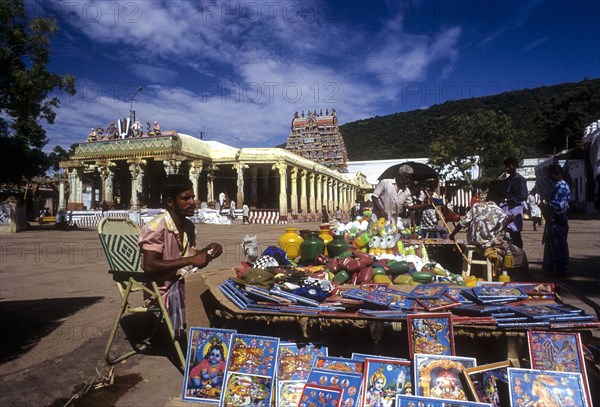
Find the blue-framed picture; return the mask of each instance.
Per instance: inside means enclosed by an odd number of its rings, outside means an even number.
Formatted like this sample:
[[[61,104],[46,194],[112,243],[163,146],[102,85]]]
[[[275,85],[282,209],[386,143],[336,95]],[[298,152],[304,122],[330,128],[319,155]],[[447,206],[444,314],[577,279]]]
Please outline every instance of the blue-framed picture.
[[[440,399],[420,396],[398,395],[396,401],[396,407],[491,407],[491,404],[469,401],[461,401],[455,400],[451,401]]]
[[[528,331],[529,352],[531,363],[531,368],[541,370],[546,370],[578,373],[582,374],[585,389],[589,404],[591,405],[591,395],[587,379],[587,375],[580,334],[576,332],[558,332]]]
[[[188,346],[183,388],[183,400],[188,401],[212,403],[218,404],[221,396],[227,363],[231,347],[232,338],[236,331],[223,329],[191,327],[189,331]]]
[[[364,362],[364,366],[362,401],[361,405],[367,407],[384,406],[395,407],[396,394],[412,394],[413,392],[411,365],[409,361],[398,359],[386,359],[366,358]]]
[[[521,405],[544,406],[567,406],[590,407],[584,389],[582,374],[578,373],[545,371],[539,370],[515,368],[508,368],[508,374],[510,401],[511,405],[517,406]]]

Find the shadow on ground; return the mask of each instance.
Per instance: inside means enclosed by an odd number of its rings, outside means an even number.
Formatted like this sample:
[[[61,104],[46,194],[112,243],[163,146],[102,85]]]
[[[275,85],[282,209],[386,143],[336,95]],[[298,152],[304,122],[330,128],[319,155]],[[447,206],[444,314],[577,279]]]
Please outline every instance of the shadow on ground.
[[[73,297],[69,298],[45,299],[36,300],[0,302],[0,326],[5,333],[11,332],[3,337],[3,344],[0,348],[0,363],[4,363],[17,358],[31,349],[44,337],[60,327],[63,323],[65,318],[102,300],[105,297]],[[68,336],[69,332],[65,330],[63,335]]]

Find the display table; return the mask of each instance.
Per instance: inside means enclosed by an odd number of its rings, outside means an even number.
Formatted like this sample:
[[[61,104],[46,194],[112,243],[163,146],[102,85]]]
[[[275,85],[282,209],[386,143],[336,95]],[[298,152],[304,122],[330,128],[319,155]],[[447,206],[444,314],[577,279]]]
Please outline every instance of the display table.
[[[246,333],[281,337],[280,339],[301,342],[324,342],[333,349],[332,354],[344,355],[353,352],[381,354],[398,357],[408,357],[408,338],[405,318],[377,318],[356,313],[302,314],[242,310],[234,304],[219,290],[218,285],[234,274],[230,269],[221,271],[197,274],[186,277],[187,326],[209,326],[232,329]],[[480,364],[506,359],[510,359],[517,366],[521,365],[519,361],[528,359],[527,330],[522,328],[500,329],[495,325],[483,325],[453,324],[456,350],[457,355],[476,357]],[[566,330],[581,332],[583,344],[591,339],[594,328],[571,328]],[[413,287],[397,285],[393,287],[405,291],[411,291]]]

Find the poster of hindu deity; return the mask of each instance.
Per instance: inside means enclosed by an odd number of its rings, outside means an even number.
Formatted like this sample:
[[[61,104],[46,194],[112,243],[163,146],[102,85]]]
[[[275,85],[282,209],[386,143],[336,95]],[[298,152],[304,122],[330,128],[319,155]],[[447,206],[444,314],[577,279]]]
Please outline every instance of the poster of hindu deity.
[[[423,354],[446,355],[454,355],[454,343],[453,332],[450,313],[424,313],[420,314],[411,314],[407,316],[407,320],[409,340],[409,348],[411,359],[415,353]]]
[[[490,407],[491,404],[468,401],[459,401],[455,400],[451,402],[445,400],[434,398],[419,396],[401,395],[397,395],[396,407]]]
[[[231,407],[244,406],[270,406],[272,398],[274,379],[277,363],[279,344],[279,338],[273,337],[239,334],[234,334],[232,339],[230,355],[228,360],[224,387],[221,397],[221,406]]]
[[[510,405],[517,406],[523,405],[542,406],[573,406],[590,407],[583,386],[582,374],[578,373],[545,371],[531,369],[509,368],[508,373],[510,400]]]
[[[439,398],[451,400],[468,400],[464,387],[460,379],[461,373],[466,369],[476,366],[476,358],[452,356],[414,354],[414,379],[416,391],[415,394],[421,396]]]
[[[508,376],[507,369],[513,366],[509,360],[505,361],[469,368],[463,372],[466,383],[465,388],[469,397],[479,402],[489,403],[494,407],[500,407],[508,404]]]
[[[362,401],[361,405],[365,407],[395,407],[396,394],[412,394],[412,381],[411,362],[403,360],[365,358],[364,365],[363,384]]]
[[[326,346],[309,343],[307,344],[300,344],[288,342],[280,343],[279,354],[279,361],[277,375],[277,389],[276,406],[280,407],[297,406],[306,381],[311,370],[315,363],[318,356],[328,356],[328,350]]]
[[[338,388],[332,387],[327,387],[315,385],[305,385],[298,407],[336,407],[341,405],[341,395],[342,391]]]
[[[529,352],[532,369],[546,370],[564,372],[581,373],[588,401],[591,406],[591,396],[587,379],[587,375],[580,333],[558,332],[528,331]]]
[[[186,366],[183,388],[183,400],[199,402],[218,403],[221,396],[227,362],[231,346],[232,337],[237,331],[214,328],[202,328],[192,327],[189,331],[189,335]]]
[[[362,380],[363,375],[359,373],[354,373],[331,370],[313,368],[310,373],[307,381],[307,385],[315,385],[332,387],[341,389],[341,406],[358,406],[359,398],[361,390]]]

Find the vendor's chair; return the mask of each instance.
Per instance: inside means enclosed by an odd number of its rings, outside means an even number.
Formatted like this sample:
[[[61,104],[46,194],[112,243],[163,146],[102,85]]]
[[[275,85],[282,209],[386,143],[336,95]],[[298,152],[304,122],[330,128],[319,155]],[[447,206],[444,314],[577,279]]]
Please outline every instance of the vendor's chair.
[[[142,271],[140,267],[140,252],[138,247],[139,227],[131,220],[124,218],[106,218],[101,220],[98,226],[99,237],[109,264],[109,272],[113,277],[121,298],[120,307],[109,337],[104,354],[106,362],[110,365],[115,364],[136,354],[144,352],[150,348],[152,340],[157,332],[160,325],[166,325],[171,339],[181,363],[182,368],[185,368],[185,361],[180,344],[177,339],[170,319],[156,282],[152,276]],[[110,356],[116,333],[123,318],[136,313],[151,313],[156,319],[152,333],[147,338],[140,340],[133,340],[129,339],[134,349],[114,358]],[[143,292],[155,299],[156,305],[151,307],[144,305]],[[140,305],[135,306],[130,303],[133,302]]]
[[[466,247],[467,256],[463,260],[463,267],[462,272],[463,276],[471,276],[471,270],[473,265],[485,266],[486,270],[486,275],[487,281],[493,281],[493,266],[489,259],[484,256],[483,260],[472,259],[475,252],[476,253],[476,245],[467,244]]]

